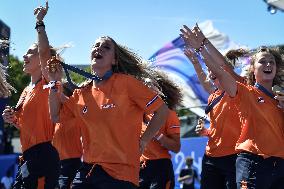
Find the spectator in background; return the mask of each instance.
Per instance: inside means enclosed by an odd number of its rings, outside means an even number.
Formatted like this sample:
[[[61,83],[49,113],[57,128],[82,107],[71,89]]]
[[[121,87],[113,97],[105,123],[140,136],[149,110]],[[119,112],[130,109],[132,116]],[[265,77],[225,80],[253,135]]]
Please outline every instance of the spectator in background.
[[[178,178],[178,182],[180,182],[180,188],[183,189],[194,189],[195,181],[196,179],[199,183],[200,181],[200,180],[196,170],[192,167],[193,163],[193,158],[191,157],[186,157],[185,161],[186,167],[180,171],[179,177]]]

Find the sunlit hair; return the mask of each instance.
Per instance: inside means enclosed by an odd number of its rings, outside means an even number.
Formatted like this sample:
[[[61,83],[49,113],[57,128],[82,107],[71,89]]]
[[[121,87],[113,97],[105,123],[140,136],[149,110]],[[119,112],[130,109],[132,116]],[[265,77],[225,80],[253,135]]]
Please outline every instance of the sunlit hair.
[[[137,54],[127,47],[116,43],[111,37],[107,36],[106,36],[105,36],[99,38],[102,38],[110,40],[114,45],[115,56],[115,60],[116,64],[112,66],[112,71],[115,73],[122,73],[134,76],[135,77],[140,80],[143,78],[146,78],[149,73],[146,71],[148,68],[145,61]]]
[[[112,66],[112,71],[115,73],[120,73],[130,75],[143,82],[147,81],[151,81],[151,84],[159,91],[156,91],[163,99],[169,108],[173,109],[180,104],[181,100],[181,93],[179,88],[163,73],[151,67],[150,66],[147,61],[144,60],[138,55],[129,48],[116,43],[110,36],[104,36],[100,38],[102,38],[111,40],[114,45],[115,53],[115,60],[116,64]]]
[[[167,105],[169,109],[175,110],[175,108],[181,104],[182,99],[182,95],[181,90],[165,73],[156,69],[152,69],[151,71],[151,75],[155,77],[155,81],[151,80],[147,78],[144,82],[148,87],[153,88],[158,92],[163,100]],[[153,86],[154,84],[154,88]]]
[[[227,61],[226,64],[232,67],[233,70],[236,66],[237,62],[239,58],[247,56],[249,52],[246,50],[241,48],[239,49],[233,49],[228,51],[225,55],[226,56],[224,56]]]
[[[11,86],[12,85],[8,83],[6,79],[6,75],[7,76],[5,71],[5,67],[0,63],[0,97],[7,97],[11,96],[11,91],[12,91],[16,92],[15,88]]]
[[[49,48],[50,46],[50,50],[51,56],[54,56],[59,57],[58,52],[57,54],[57,49],[52,47],[50,44]],[[39,43],[35,42],[32,44],[35,45],[38,49],[38,44]]]

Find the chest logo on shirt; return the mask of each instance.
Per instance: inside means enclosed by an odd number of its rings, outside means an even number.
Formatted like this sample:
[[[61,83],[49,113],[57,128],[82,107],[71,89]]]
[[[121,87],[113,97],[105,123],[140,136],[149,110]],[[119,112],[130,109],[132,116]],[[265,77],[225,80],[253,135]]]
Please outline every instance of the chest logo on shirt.
[[[82,112],[83,114],[87,113],[88,109],[87,106],[84,106]]]
[[[258,97],[257,102],[260,103],[264,103],[265,102],[263,98],[264,97]]]
[[[103,109],[108,109],[116,107],[115,106],[115,104],[105,104],[101,105],[102,110]]]

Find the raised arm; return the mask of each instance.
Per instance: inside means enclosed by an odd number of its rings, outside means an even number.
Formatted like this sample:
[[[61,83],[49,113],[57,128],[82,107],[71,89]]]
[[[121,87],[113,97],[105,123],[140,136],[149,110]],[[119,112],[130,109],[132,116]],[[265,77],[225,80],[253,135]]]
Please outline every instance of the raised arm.
[[[181,31],[189,46],[199,53],[201,54],[204,59],[204,61],[207,66],[218,79],[223,89],[232,97],[236,95],[237,89],[236,81],[228,72],[224,70],[224,68],[214,61],[217,61],[211,56],[206,47],[206,38],[202,38],[202,34],[200,37],[199,33],[194,33],[189,29],[183,30],[185,29],[181,29]]]
[[[197,24],[196,25],[193,29],[193,33],[198,37],[200,41],[203,41],[204,45],[205,45],[208,52],[216,64],[216,66],[218,65],[228,72],[238,81],[243,82],[243,77],[242,77],[235,72],[234,73],[234,69],[228,65],[227,61],[225,58],[212,43],[208,40],[200,29]]]
[[[198,58],[195,52],[190,48],[185,48],[184,53],[191,61],[191,63],[192,63],[199,80],[204,89],[210,94],[214,92],[214,88],[208,79],[206,74],[203,70]]]
[[[40,60],[41,67],[42,73],[44,77],[47,81],[51,81],[50,80],[48,76],[47,62],[51,57],[51,52],[49,43],[46,31],[45,30],[45,26],[43,20],[45,16],[47,13],[49,7],[48,6],[48,1],[46,1],[46,7],[42,7],[42,6],[39,7],[34,10],[34,14],[36,17],[36,28],[38,35],[38,48]]]

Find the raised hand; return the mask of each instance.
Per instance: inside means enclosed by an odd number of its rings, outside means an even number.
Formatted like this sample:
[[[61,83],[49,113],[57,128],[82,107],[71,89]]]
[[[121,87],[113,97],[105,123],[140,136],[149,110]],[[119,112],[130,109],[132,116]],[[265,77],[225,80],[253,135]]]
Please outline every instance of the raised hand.
[[[34,15],[36,16],[36,20],[39,21],[43,21],[44,18],[47,13],[49,7],[48,5],[48,1],[46,1],[46,3],[45,7],[41,6],[38,7],[34,9]]]
[[[49,71],[49,79],[52,81],[61,81],[63,73],[62,74],[62,69],[61,62],[57,57],[53,56],[50,60],[47,61],[47,67]]]
[[[201,32],[197,31],[200,30],[198,26],[195,26],[192,30],[185,25],[182,26],[184,27],[180,29],[181,33],[182,33],[181,36],[183,39],[186,45],[186,46],[190,46],[192,48],[196,49],[196,50],[200,48],[205,38],[202,32],[200,31]]]
[[[196,24],[192,30],[192,33],[195,34],[196,37],[198,42],[201,44],[205,42],[203,41],[207,38],[205,36],[199,27],[197,23]]]

